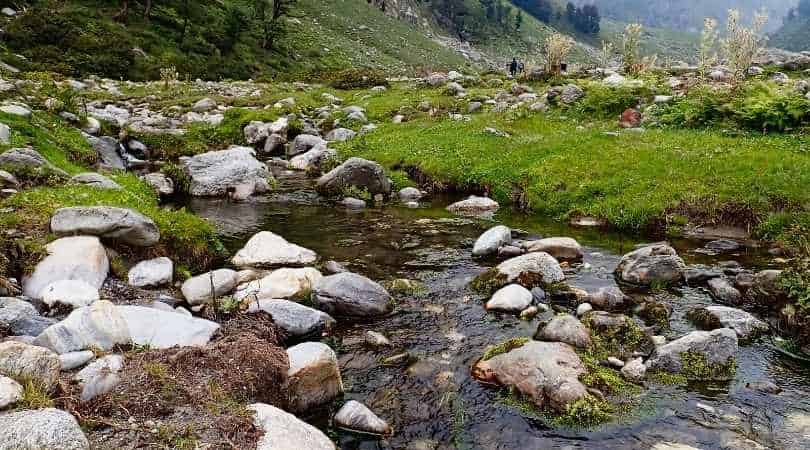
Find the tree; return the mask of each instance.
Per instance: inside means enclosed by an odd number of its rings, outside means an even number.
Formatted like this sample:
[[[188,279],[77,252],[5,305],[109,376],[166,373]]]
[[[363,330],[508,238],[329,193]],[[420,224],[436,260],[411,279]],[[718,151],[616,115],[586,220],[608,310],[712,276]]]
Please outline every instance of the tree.
[[[254,7],[254,17],[259,22],[262,33],[262,48],[267,49],[274,49],[278,39],[285,31],[285,19],[291,12],[297,0],[256,0]]]
[[[515,18],[515,29],[516,31],[520,31],[522,25],[523,19],[523,15],[522,10],[518,10],[516,15]]]

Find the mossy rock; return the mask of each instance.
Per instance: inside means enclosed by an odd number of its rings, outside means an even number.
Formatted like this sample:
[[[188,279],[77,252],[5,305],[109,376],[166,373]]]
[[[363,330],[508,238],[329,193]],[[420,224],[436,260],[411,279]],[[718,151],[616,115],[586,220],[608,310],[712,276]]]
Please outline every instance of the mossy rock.
[[[481,358],[481,361],[487,361],[499,355],[507,353],[524,345],[529,342],[529,338],[523,337],[516,337],[496,345],[488,346]]]
[[[736,373],[737,364],[735,358],[729,358],[725,363],[719,364],[710,364],[707,360],[704,355],[696,352],[684,352],[680,354],[682,366],[681,375],[689,380],[700,381],[725,381],[733,379]]]
[[[622,359],[626,359],[636,352],[641,352],[647,354],[651,353],[654,347],[651,337],[633,320],[627,316],[599,311],[594,311],[585,316],[582,322],[591,332],[593,342],[588,352],[599,360],[612,356]]]
[[[713,330],[723,327],[718,317],[712,314],[704,308],[697,308],[690,310],[687,314],[687,318],[699,328],[703,330]]]
[[[637,316],[641,318],[647,325],[654,325],[659,326],[665,329],[669,327],[669,319],[672,312],[670,307],[665,303],[653,300],[647,300],[638,307],[635,312]]]

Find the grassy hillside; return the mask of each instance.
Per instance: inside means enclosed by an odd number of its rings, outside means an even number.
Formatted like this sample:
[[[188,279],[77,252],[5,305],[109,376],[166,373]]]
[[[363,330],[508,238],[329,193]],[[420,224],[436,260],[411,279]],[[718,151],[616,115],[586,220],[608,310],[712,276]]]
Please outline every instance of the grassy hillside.
[[[797,18],[797,19],[787,22],[778,31],[771,35],[770,45],[775,47],[793,51],[810,51],[810,18]]]

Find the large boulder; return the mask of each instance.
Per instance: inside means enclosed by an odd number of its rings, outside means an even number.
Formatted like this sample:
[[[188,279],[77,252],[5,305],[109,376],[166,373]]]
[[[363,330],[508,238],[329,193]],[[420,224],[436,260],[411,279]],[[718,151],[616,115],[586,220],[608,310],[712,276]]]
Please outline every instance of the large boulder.
[[[671,246],[660,244],[640,248],[622,257],[615,272],[619,280],[627,283],[644,286],[649,286],[656,283],[671,284],[679,282],[683,279],[683,273],[686,267],[683,261]]]
[[[473,256],[477,256],[481,257],[496,254],[501,247],[512,243],[511,229],[501,225],[489,229],[478,238],[474,245],[473,252]]]
[[[271,315],[276,326],[284,330],[287,335],[294,339],[300,339],[312,336],[317,336],[328,330],[335,324],[335,320],[328,314],[288,300],[270,299],[266,300],[251,301],[248,312],[253,313],[262,311]]]
[[[60,305],[67,306],[73,309],[90,305],[100,299],[98,289],[80,280],[61,280],[50,284],[43,289],[40,293],[42,302],[52,308]]]
[[[317,260],[317,254],[310,250],[288,242],[284,238],[269,231],[263,231],[254,235],[232,259],[234,265],[241,268],[251,268],[281,266],[297,266],[311,264]]]
[[[101,287],[107,277],[109,266],[109,260],[105,249],[97,237],[84,236],[62,238],[52,242],[45,247],[49,255],[39,263],[31,275],[23,279],[23,291],[26,296],[35,299],[41,299],[41,293],[44,288],[54,282],[64,280],[77,280],[82,281],[97,289]]]
[[[572,84],[567,84],[562,90],[560,94],[560,100],[563,104],[570,105],[578,101],[585,96],[585,92],[581,88],[577,86]]]
[[[158,287],[172,282],[173,278],[174,266],[172,260],[166,257],[161,257],[144,261],[135,265],[128,273],[128,281],[130,286],[141,288],[152,287]]]
[[[188,303],[192,305],[199,305],[208,303],[220,297],[230,293],[236,288],[238,281],[238,275],[236,271],[229,269],[219,269],[193,277],[185,281],[181,288],[181,292]]]
[[[497,291],[487,303],[486,310],[499,311],[513,313],[518,313],[530,306],[533,300],[533,296],[531,292],[525,288],[516,284],[511,284]]]
[[[99,137],[94,137],[90,136],[86,138],[99,156],[99,161],[101,166],[109,169],[120,170],[126,169],[126,164],[121,156],[119,140],[109,136]]]
[[[266,192],[269,188],[270,173],[266,166],[255,158],[255,152],[252,148],[235,146],[226,150],[216,151],[200,154],[186,160],[184,167],[185,171],[190,178],[189,193],[194,196],[223,196],[232,191],[243,190],[251,194]]]
[[[646,363],[648,369],[683,375],[690,379],[709,380],[727,380],[732,379],[736,368],[735,356],[738,350],[738,340],[736,332],[729,328],[723,328],[711,331],[694,331],[678,339],[658,347],[653,355]]]
[[[15,341],[0,342],[0,374],[19,380],[30,380],[40,384],[44,389],[51,390],[56,386],[59,380],[60,366],[58,355],[48,349]]]
[[[290,364],[286,389],[288,396],[288,405],[291,411],[297,413],[303,413],[313,408],[327,404],[343,393],[343,384],[335,352],[327,344],[312,342],[306,342],[287,349]]]
[[[389,195],[392,188],[391,182],[386,175],[384,169],[375,162],[359,158],[351,158],[321,177],[318,181],[316,187],[319,192],[325,195],[342,195],[349,188],[363,189],[372,195],[380,194]]]
[[[52,408],[17,411],[0,416],[0,450],[41,450],[48,449],[71,450],[90,450],[90,445],[76,419],[70,414],[64,411]]]
[[[67,177],[67,173],[62,170],[57,168],[46,159],[38,152],[30,148],[13,148],[0,154],[0,167],[14,173],[36,171],[47,173],[53,173],[63,177]]]
[[[0,297],[0,328],[4,328],[9,329],[12,335],[25,336],[36,336],[50,326],[57,322],[54,319],[42,317],[33,305],[25,301],[14,298],[4,297]]]
[[[51,231],[58,236],[81,235],[91,235],[134,246],[147,247],[156,245],[160,240],[160,233],[156,224],[149,218],[134,210],[107,206],[97,206],[93,207],[76,207],[62,208],[57,210],[51,220]]]
[[[255,413],[254,424],[264,433],[257,444],[257,450],[337,450],[336,446],[323,432],[293,415],[273,406],[265,404],[253,404],[247,407]]]
[[[706,330],[712,330],[720,328],[730,328],[735,332],[740,340],[748,340],[768,331],[769,327],[768,324],[758,319],[748,312],[739,309],[723,306],[706,306],[708,307],[698,308],[689,312],[689,318],[694,321],[697,325]]]
[[[315,307],[324,311],[335,317],[347,317],[362,318],[383,316],[388,314],[392,311],[394,306],[392,297],[384,288],[377,283],[363,276],[352,273],[341,273],[324,277],[315,285],[312,295],[312,300]]]
[[[343,405],[334,417],[334,421],[337,426],[346,430],[377,435],[387,435],[392,433],[392,428],[388,423],[381,419],[362,403],[352,400],[350,400]]]
[[[446,209],[453,213],[463,215],[471,215],[476,216],[492,214],[499,209],[499,204],[491,198],[472,196],[467,199],[449,205]]]
[[[478,362],[473,369],[473,374],[477,379],[516,389],[539,408],[550,408],[563,413],[568,405],[587,396],[587,389],[579,380],[579,376],[586,372],[585,367],[573,348],[564,343],[531,341],[516,349]]]
[[[288,151],[288,157],[292,158],[292,157],[303,154],[317,147],[326,147],[327,141],[318,136],[306,134],[299,134],[292,142]]]
[[[99,301],[89,306],[76,309],[64,320],[48,328],[34,340],[34,344],[50,349],[59,354],[92,349],[110,351],[114,346],[129,344],[131,340],[130,331],[120,309],[108,301]]]
[[[478,290],[491,292],[512,283],[516,283],[527,288],[564,282],[565,276],[558,261],[546,253],[538,252],[523,255],[507,260],[476,278],[473,282],[473,286]]]
[[[577,261],[583,259],[583,250],[579,243],[574,239],[566,237],[553,237],[534,241],[530,241],[525,244],[525,247],[528,252],[544,252],[549,254],[558,260],[569,261]]]
[[[535,339],[545,341],[565,343],[578,348],[586,348],[590,346],[592,341],[589,330],[576,317],[569,315],[556,315],[549,323],[540,326],[535,336]]]
[[[164,349],[179,346],[194,346],[201,347],[207,344],[215,333],[220,327],[217,323],[183,314],[165,311],[153,308],[126,305],[116,307],[128,330],[132,343],[141,346],[147,346],[152,349]]]
[[[322,278],[322,274],[314,268],[302,268],[298,269],[288,268],[283,268],[274,271],[261,279],[252,281],[238,288],[235,297],[239,299],[249,299],[250,301],[272,299],[302,299],[308,297],[313,288]]]

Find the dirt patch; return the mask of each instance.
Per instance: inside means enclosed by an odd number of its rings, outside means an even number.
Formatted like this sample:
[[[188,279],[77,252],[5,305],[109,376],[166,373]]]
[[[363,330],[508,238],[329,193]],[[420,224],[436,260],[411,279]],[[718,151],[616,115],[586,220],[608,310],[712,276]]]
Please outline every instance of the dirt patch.
[[[252,416],[246,408],[249,403],[259,402],[285,407],[282,387],[285,383],[289,364],[285,350],[280,345],[281,337],[268,315],[258,314],[249,316],[237,315],[223,325],[222,331],[215,341],[203,348],[177,348],[165,350],[131,351],[126,354],[124,367],[120,373],[121,381],[111,393],[85,403],[78,402],[79,389],[66,378],[63,384],[63,396],[58,400],[59,406],[72,412],[86,429],[93,448],[181,448],[240,449],[255,448],[261,433],[253,424]]]

